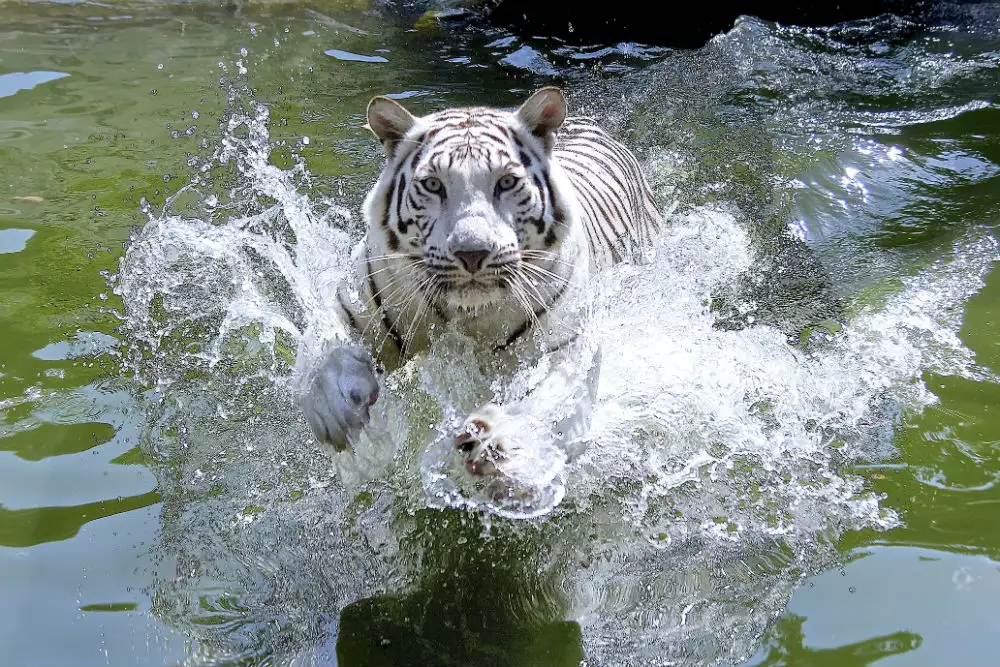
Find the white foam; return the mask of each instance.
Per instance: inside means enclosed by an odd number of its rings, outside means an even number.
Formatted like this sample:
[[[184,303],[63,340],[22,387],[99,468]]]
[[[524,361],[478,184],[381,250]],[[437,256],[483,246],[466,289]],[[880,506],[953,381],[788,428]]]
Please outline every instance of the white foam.
[[[550,515],[566,533],[550,555],[573,594],[572,613],[584,625],[589,653],[609,656],[622,637],[640,638],[651,655],[667,655],[674,640],[725,642],[724,628],[761,628],[789,587],[756,583],[726,593],[727,605],[713,604],[710,567],[730,557],[733,549],[762,559],[761,550],[792,549],[788,559],[802,569],[827,535],[864,527],[886,528],[899,519],[845,469],[868,455],[886,427],[885,409],[916,411],[935,400],[920,381],[925,371],[980,377],[983,373],[957,336],[962,305],[982,284],[984,274],[998,258],[996,242],[982,231],[957,241],[950,256],[902,281],[902,287],[881,303],[859,307],[842,332],[809,352],[791,346],[778,331],[761,325],[734,332],[716,329],[709,305],[713,292],[754,267],[754,247],[732,213],[707,206],[672,217],[651,266],[619,266],[597,279],[592,293],[594,318],[588,334],[604,348],[599,395],[588,449],[573,460],[540,448],[522,471],[538,495],[519,516]],[[349,213],[336,202],[313,202],[298,190],[309,175],[301,165],[286,171],[270,165],[266,109],[254,105],[252,114],[235,114],[210,165],[236,164],[240,179],[229,218],[218,203],[203,206],[204,216],[153,214],[122,260],[116,291],[123,296],[133,347],[131,366],[167,394],[193,368],[219,376],[220,382],[206,385],[222,407],[198,418],[219,419],[245,407],[226,393],[227,371],[264,379],[285,398],[257,397],[259,408],[279,416],[289,411],[292,371],[275,349],[284,341],[311,363],[326,336],[337,334],[340,325],[331,319],[333,288],[345,274],[350,246]],[[446,336],[425,356],[389,378],[361,452],[337,456],[338,478],[309,484],[332,496],[375,485],[398,502],[383,502],[384,511],[402,513],[426,507],[471,507],[511,515],[463,484],[446,436],[462,417],[497,390],[475,368],[466,340]],[[270,445],[307,460],[315,450],[304,421],[293,413],[292,438]],[[336,538],[343,563],[372,557],[363,547]],[[237,439],[248,447],[259,437],[250,421]],[[741,598],[766,600],[754,611],[738,611]],[[237,473],[206,454],[221,477]],[[194,447],[221,447],[215,442],[195,444],[183,455],[199,461]],[[197,182],[170,202],[205,188]],[[638,583],[673,576],[649,589]]]

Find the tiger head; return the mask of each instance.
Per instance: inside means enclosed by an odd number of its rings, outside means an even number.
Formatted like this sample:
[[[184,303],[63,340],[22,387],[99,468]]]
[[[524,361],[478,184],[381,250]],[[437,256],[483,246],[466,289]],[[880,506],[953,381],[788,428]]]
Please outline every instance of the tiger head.
[[[544,285],[556,282],[569,264],[562,255],[563,242],[573,227],[572,187],[552,157],[554,134],[567,117],[566,101],[560,89],[550,87],[539,90],[514,112],[482,107],[451,109],[417,118],[396,101],[385,97],[374,97],[367,110],[368,126],[382,144],[388,161],[365,204],[370,249],[380,258],[407,267],[425,297],[450,309],[474,309],[509,298],[518,299],[526,306],[533,300],[542,300]]]

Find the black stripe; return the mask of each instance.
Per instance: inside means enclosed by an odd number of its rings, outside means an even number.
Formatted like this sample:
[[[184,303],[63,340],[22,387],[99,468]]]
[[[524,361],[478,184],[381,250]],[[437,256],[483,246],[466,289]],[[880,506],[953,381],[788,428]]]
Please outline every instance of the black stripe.
[[[604,183],[594,183],[587,172],[583,172],[579,176],[593,186],[589,190],[581,192],[581,197],[590,197],[605,216],[605,220],[617,239],[630,235],[627,207],[623,201],[615,195],[620,194],[612,188],[601,187]],[[607,178],[617,181],[613,175]]]
[[[492,133],[488,131],[481,133],[487,138],[497,143],[501,144],[501,145],[505,143],[503,138]]]
[[[551,182],[549,171],[545,170],[543,173],[551,202],[553,220],[555,224],[564,224],[565,222],[566,214],[560,206],[557,200],[556,194]]]
[[[385,231],[388,245],[391,250],[395,252],[399,249],[400,245],[400,240],[397,234],[391,229],[386,229]]]
[[[391,207],[394,189],[392,186],[387,191],[383,205],[384,209],[382,224],[383,228],[389,229],[391,220]]]
[[[526,140],[525,142],[515,131],[512,138],[519,151],[529,156],[529,161],[538,162],[542,162],[541,157],[533,150]],[[524,166],[528,166],[526,162]]]
[[[568,338],[561,341],[557,344],[553,346],[547,346],[546,352],[550,354],[557,352],[565,347],[574,343],[578,340],[580,335],[578,331]]]
[[[381,316],[381,321],[387,333],[396,345],[400,359],[404,356],[405,344],[402,338],[396,330],[383,307],[375,281],[370,262],[370,257],[366,257],[366,266],[368,277],[368,287],[372,294],[372,298]]]
[[[407,194],[407,201],[411,208],[418,211],[422,211],[427,208],[418,204],[414,198],[412,192]]]
[[[634,179],[634,170],[621,155],[621,147],[611,145],[601,142],[593,142],[586,145],[582,151],[568,150],[566,152],[589,160],[598,164],[609,173],[619,173],[630,180]]]
[[[507,339],[504,343],[494,346],[494,352],[499,352],[504,350],[513,344],[530,329],[533,319],[527,318]],[[569,283],[568,279],[560,287],[557,292],[553,295],[548,304],[540,307],[534,311],[535,319],[540,317],[552,309],[562,297],[564,295]]]
[[[397,220],[397,227],[400,233],[406,235],[409,224],[403,218],[402,211],[403,199],[407,180],[404,173],[400,173],[397,183],[396,214]]]
[[[544,219],[547,206],[547,200],[550,198],[546,196],[546,191],[543,187],[541,180],[536,173],[533,177],[533,180],[540,193],[542,206],[542,211],[538,220],[533,221],[536,225],[538,234],[543,234],[545,231],[545,223]]]
[[[591,231],[590,236],[592,250],[596,251],[601,247],[611,252],[613,262],[621,262],[622,258],[612,237],[608,235],[608,230],[601,222],[602,215],[594,208],[597,203],[590,198],[583,195],[583,191],[578,188],[580,195],[579,202],[587,215],[584,226]],[[575,171],[564,165],[571,177],[577,175]],[[595,237],[598,232],[604,243],[598,245]]]
[[[414,151],[413,156],[410,161],[410,171],[415,171],[419,161],[427,147],[426,144],[421,143]]]
[[[350,308],[343,302],[343,293],[338,289],[336,296],[338,304],[343,311],[349,325],[353,329],[358,332],[362,331]]]

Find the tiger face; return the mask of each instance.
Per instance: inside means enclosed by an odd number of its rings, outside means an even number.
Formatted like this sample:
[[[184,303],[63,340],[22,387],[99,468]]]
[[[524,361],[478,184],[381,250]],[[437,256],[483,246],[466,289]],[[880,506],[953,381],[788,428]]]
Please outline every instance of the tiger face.
[[[453,109],[417,118],[395,101],[383,97],[372,100],[368,110],[368,125],[384,146],[389,161],[366,202],[369,241],[384,257],[398,259],[412,272],[415,289],[437,304],[450,309],[476,309],[507,299],[520,300],[526,307],[545,298],[541,290],[558,275],[561,245],[571,226],[572,211],[567,196],[571,187],[552,160],[553,134],[566,117],[566,101],[557,88],[541,89],[514,113],[484,108]]]

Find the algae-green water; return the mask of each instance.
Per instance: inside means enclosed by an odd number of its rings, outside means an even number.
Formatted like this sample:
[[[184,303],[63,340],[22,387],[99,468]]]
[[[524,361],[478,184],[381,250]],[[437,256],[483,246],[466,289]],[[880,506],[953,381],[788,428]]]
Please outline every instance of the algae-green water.
[[[1000,5],[936,3],[921,26],[889,15],[822,29],[787,28],[747,17],[699,50],[685,51],[626,44],[579,47],[356,2],[315,4],[0,3],[0,663],[7,665],[293,664],[298,665],[993,665],[1000,622],[1000,455],[997,234],[1000,217]],[[564,86],[574,109],[594,117],[639,153],[668,218],[652,265],[614,269],[595,283],[595,335],[606,350],[591,444],[558,474],[559,503],[541,517],[510,520],[460,496],[434,432],[459,406],[470,354],[460,339],[446,339],[411,373],[389,377],[367,449],[332,457],[315,445],[293,402],[292,366],[300,345],[321,335],[344,256],[361,233],[360,202],[380,166],[381,152],[362,126],[369,97],[389,93],[418,112],[480,102],[510,107],[547,82]]]

